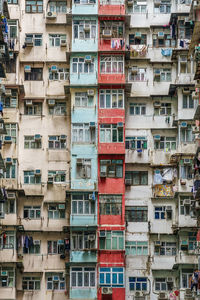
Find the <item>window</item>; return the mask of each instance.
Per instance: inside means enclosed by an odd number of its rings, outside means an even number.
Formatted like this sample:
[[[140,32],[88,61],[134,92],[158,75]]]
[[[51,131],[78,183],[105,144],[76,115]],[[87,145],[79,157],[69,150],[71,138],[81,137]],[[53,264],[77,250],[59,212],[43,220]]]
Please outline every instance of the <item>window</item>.
[[[140,2],[138,1],[134,1],[134,5],[133,10],[134,13],[146,13],[147,9],[147,5],[144,3],[147,1],[143,1],[140,5]]]
[[[49,80],[55,80],[53,81],[60,80],[69,80],[69,69],[67,68],[62,68],[58,67],[56,72],[53,71],[52,73],[51,68],[49,68]]]
[[[17,90],[13,89],[11,89],[11,96],[8,96],[2,97],[3,103],[3,107],[6,108],[16,108],[18,105],[18,95]]]
[[[161,103],[161,106],[158,108],[154,107],[154,113],[156,116],[160,115],[162,116],[171,115],[172,110],[171,105],[171,103]]]
[[[87,93],[83,92],[82,93],[78,92],[76,92],[75,95],[75,106],[78,107],[92,107],[94,105],[93,102],[93,97],[88,97]]]
[[[40,290],[40,277],[23,277],[22,280],[22,289],[25,290]]]
[[[73,58],[72,59],[72,72],[75,73],[79,73],[77,74],[83,73],[87,74],[90,73],[94,73],[94,57],[92,57],[91,62],[92,63],[85,62],[85,58],[83,57],[75,57]]]
[[[13,53],[13,58],[10,58],[9,62],[6,63],[6,73],[16,73],[16,61],[17,55],[14,51]]]
[[[35,136],[24,136],[24,149],[40,149],[41,147],[41,139],[37,140],[36,138],[35,140]]]
[[[183,270],[182,273],[182,282],[181,287],[184,288],[190,288],[190,280],[194,271],[194,269],[190,270]]]
[[[191,215],[191,211],[193,210],[193,205],[195,205],[195,201],[192,197],[188,196],[182,196],[184,197],[180,197],[180,215],[189,216]]]
[[[147,278],[145,277],[129,277],[129,290],[132,291],[147,291]]]
[[[112,195],[101,195],[103,194],[99,195],[100,207],[100,215],[121,215],[122,211],[122,196],[120,195],[110,194]]]
[[[100,232],[100,240],[99,244],[100,246],[100,250],[123,250],[124,248],[124,232],[122,231],[107,231],[105,232],[106,238],[101,238],[101,230]]]
[[[12,163],[11,164],[9,163],[5,163],[6,169],[6,178],[9,179],[13,179],[17,178],[17,161],[16,159],[12,159]]]
[[[161,0],[161,3],[157,2],[159,3],[154,3],[154,13],[168,14],[171,13],[171,0]]]
[[[71,249],[76,251],[77,250],[94,249],[96,248],[96,237],[95,232],[91,232],[86,231],[82,232],[73,232],[72,237],[72,244]]]
[[[41,117],[42,113],[42,103],[40,102],[32,102],[32,105],[26,105],[26,101],[25,100],[24,107],[24,114],[27,115],[40,115]]]
[[[105,267],[101,267],[103,268],[99,268],[99,280],[100,286],[106,286],[119,287],[123,287],[124,285],[124,268],[117,267],[109,268]]]
[[[95,214],[95,201],[93,201],[89,200],[89,194],[76,194],[72,195],[72,214],[77,215],[88,215]]]
[[[76,288],[85,287],[89,288],[91,287],[95,287],[96,284],[95,279],[96,274],[95,269],[94,267],[72,267],[71,270],[71,287],[73,288],[78,287]]]
[[[121,127],[121,123],[119,128],[118,124],[100,124],[100,143],[118,143],[123,142],[123,131],[124,129],[122,125]]]
[[[49,204],[48,209],[48,218],[51,219],[64,219],[65,217],[65,204]]]
[[[183,251],[196,250],[197,246],[197,233],[195,232],[187,232],[186,235],[181,238],[180,249]]]
[[[169,256],[175,256],[176,254],[176,249],[177,247],[176,242],[161,242],[160,245],[155,244],[154,251],[156,256],[157,255],[160,255],[164,256],[162,255]]]
[[[17,31],[18,25],[18,24],[17,20],[8,20],[8,26],[9,30],[8,31],[8,35],[9,39],[16,39],[18,35],[18,29]]]
[[[42,13],[43,11],[43,1],[33,0],[26,0],[26,13]]]
[[[64,34],[49,34],[49,43],[50,47],[60,47],[61,43],[61,40],[66,42],[66,35]]]
[[[40,184],[41,182],[41,175],[38,176],[38,174],[36,177],[35,172],[36,171],[24,171],[24,184]]]
[[[103,34],[103,30],[111,30],[112,34],[112,38],[123,38],[124,36],[124,22],[110,21],[102,21],[104,22],[100,22],[100,36],[103,37],[102,34]]]
[[[155,34],[152,35],[153,41],[153,47],[176,47],[176,40],[174,39],[172,39],[170,31],[168,32],[166,32],[166,28],[164,32],[163,29],[163,27],[162,29],[161,27],[159,32],[163,33],[162,34],[162,38],[159,38],[159,33]],[[161,53],[163,53],[162,51],[161,49]],[[170,52],[169,53],[170,55]]]
[[[5,124],[5,127],[7,132],[6,136],[11,136],[12,140],[12,142],[16,143],[17,135],[17,124],[11,123],[7,124],[9,123]]]
[[[41,207],[39,206],[24,206],[24,218],[33,219],[39,219],[41,216]]]
[[[186,179],[191,180],[193,177],[193,171],[191,163],[190,165],[184,165],[180,166],[180,178],[182,179]]]
[[[141,35],[138,39],[137,36],[134,34],[130,34],[129,37],[129,45],[146,45],[147,43],[147,35],[145,34],[141,34]]]
[[[148,185],[148,171],[132,171],[130,172],[126,172],[125,175],[125,179],[127,179],[131,180],[131,185]]]
[[[185,95],[183,94],[182,108],[185,109],[193,109],[194,107],[194,100],[192,99],[192,95]]]
[[[51,170],[53,171],[48,171],[48,177],[53,177],[53,182],[56,183],[62,183],[66,182],[66,171],[55,171]]]
[[[34,47],[35,46],[42,46],[42,34],[26,34],[26,38],[28,38],[32,39]]]
[[[124,90],[112,89],[114,90],[100,90],[100,99],[99,104],[100,108],[115,108],[113,109],[120,108],[124,108]]]
[[[0,250],[5,249],[14,249],[15,247],[15,241],[16,241],[15,237],[15,233],[12,231],[8,231],[4,233],[6,234],[5,244],[4,241],[3,234],[1,234],[0,239]]]
[[[131,222],[147,222],[148,220],[148,208],[144,206],[136,206],[132,207],[126,207],[126,213],[125,211],[126,221]]]
[[[49,1],[48,6],[49,6],[49,10],[48,11],[52,12],[61,13],[65,13],[67,12],[67,8],[66,1]]]
[[[91,178],[91,159],[77,159],[76,162],[76,178],[89,179]]]
[[[167,278],[155,278],[155,290],[158,291],[169,291],[173,290],[173,279],[172,277],[172,281],[168,281]]]
[[[193,142],[194,140],[194,134],[192,132],[192,127],[189,123],[189,125],[186,126],[188,127],[181,127],[180,134],[180,141],[183,142]]]
[[[130,103],[129,106],[129,111],[130,115],[146,115],[146,104],[132,103]]]
[[[166,219],[171,220],[172,218],[172,207],[170,206],[154,206],[154,216],[155,220],[161,220]]]
[[[1,274],[5,274],[6,275],[1,275],[0,280],[0,287],[5,288],[10,287],[8,288],[16,286],[15,285],[15,269],[11,267],[1,267]]]
[[[94,143],[95,141],[95,127],[90,127],[88,122],[84,124],[72,124],[72,142],[75,143]]]
[[[178,35],[179,39],[188,39],[190,40],[192,36],[193,32],[193,29],[190,23],[191,22],[185,22],[185,20],[179,20],[178,25]],[[188,43],[186,47],[185,45],[185,48],[188,47]]]
[[[161,82],[170,82],[171,80],[171,69],[166,68],[164,69],[154,69],[154,81]]]
[[[187,56],[183,56],[183,55],[179,57],[179,69],[180,74],[187,74],[185,73],[189,74],[192,73],[193,69],[192,71],[192,66],[191,61],[187,59]]]
[[[112,55],[114,56],[100,56],[100,73],[103,74],[110,74],[108,73],[115,74],[123,74],[124,72],[124,57],[122,56]]]
[[[56,241],[47,241],[47,248],[48,254],[63,254],[65,250],[64,241],[65,240],[60,240]]]
[[[159,140],[155,140],[155,137],[154,140],[154,149],[159,150],[164,150],[168,151],[172,150],[176,150],[176,137],[163,137],[161,136]]]
[[[95,4],[96,2],[96,0],[74,0],[74,4],[82,4],[80,5],[87,4]]]
[[[96,37],[96,20],[90,20],[92,21],[86,20],[74,20],[73,23],[73,35],[74,39],[84,40],[85,39],[95,39]],[[84,29],[87,27],[87,30]]]
[[[47,290],[65,290],[65,278],[63,277],[63,273],[56,273],[47,277]]]
[[[7,0],[8,4],[18,4],[18,0],[8,0],[8,2]]]
[[[62,136],[49,136],[48,139],[48,145],[49,149],[50,149],[53,150],[51,149],[59,150],[66,149],[66,136],[62,138]]]
[[[129,80],[132,81],[136,81],[143,82],[147,80],[146,73],[146,69],[144,68],[137,68],[137,72],[134,71],[133,73],[132,70],[129,72]]]
[[[66,102],[56,101],[54,106],[52,107],[49,106],[49,114],[52,115],[61,116],[66,115]]]
[[[125,140],[125,148],[128,149],[137,149],[135,150],[147,149],[147,137],[126,137]]]
[[[7,201],[5,202],[0,202],[0,218],[4,218],[5,214],[14,214],[15,212],[16,204],[15,206],[16,202],[16,199],[14,198],[12,199],[7,199]]]
[[[24,78],[25,76],[25,81],[42,81],[43,79],[43,69],[41,68],[32,68],[31,66],[31,72],[29,73],[25,72]]]
[[[100,177],[117,178],[122,178],[123,176],[123,160],[100,160]]]
[[[40,249],[41,241],[39,240],[33,240],[33,238],[31,237],[29,237],[28,242],[29,244],[30,242],[30,246],[28,247],[27,248],[25,243],[23,249],[23,254],[40,254]]]
[[[126,241],[125,246],[126,251],[126,255],[140,255],[138,256],[143,255],[148,255],[148,241]]]

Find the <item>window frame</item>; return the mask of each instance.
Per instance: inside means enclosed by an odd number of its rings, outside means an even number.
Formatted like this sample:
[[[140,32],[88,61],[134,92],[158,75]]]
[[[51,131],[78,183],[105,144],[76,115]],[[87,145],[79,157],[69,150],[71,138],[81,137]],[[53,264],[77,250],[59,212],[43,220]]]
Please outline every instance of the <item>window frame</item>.
[[[132,181],[131,185],[134,186],[138,186],[142,185],[143,186],[147,186],[148,184],[149,179],[148,176],[148,171],[126,171],[125,174],[125,179],[131,179]],[[134,183],[134,179],[136,180],[137,178],[138,183]],[[144,180],[145,178],[145,182]],[[146,177],[143,177],[144,176]]]
[[[121,215],[122,211],[122,195],[116,194],[100,194],[99,197],[100,215],[109,215],[116,216]]]
[[[74,289],[75,288],[95,288],[96,286],[96,268],[94,267],[77,267],[73,266],[75,267],[71,267],[70,272],[70,288]],[[88,280],[88,284],[85,284],[85,280]],[[74,282],[75,279],[75,284]]]
[[[129,291],[142,291],[146,292],[148,287],[148,278],[146,277],[129,277]]]
[[[123,267],[100,267],[99,270],[99,283],[100,287],[108,286],[115,287],[124,287],[125,281],[125,271]]]
[[[41,286],[41,279],[40,277],[32,276],[33,277],[28,276],[24,276],[22,279],[22,289],[25,290],[29,291],[34,290],[40,290]],[[38,284],[39,282],[39,286],[37,286]]]
[[[100,178],[102,172],[105,172],[105,177],[108,178],[123,178],[124,162],[121,158],[120,160],[114,159],[110,160],[106,159],[102,160],[101,158],[100,161]]]
[[[97,24],[96,20],[73,20],[72,28],[72,32],[73,40],[89,40],[94,39],[95,41],[96,37],[97,33],[96,34],[97,28]],[[84,27],[86,24],[90,26],[88,27],[91,28],[87,31],[84,30]]]
[[[46,289],[49,290],[54,290],[52,291],[57,290],[62,291],[66,289],[66,286],[65,279],[66,278],[62,277],[62,273],[56,273],[52,274],[52,272],[49,277],[47,274],[46,281]],[[53,280],[54,276],[59,277],[58,281],[55,281]],[[56,285],[54,284],[57,283]]]
[[[117,124],[100,124],[99,127],[99,142],[102,143],[124,143],[124,125],[123,123],[123,127],[118,127]]]
[[[43,68],[38,67],[38,68],[31,67],[31,71],[32,72],[28,73],[24,71],[24,80],[27,81],[43,81]]]
[[[148,242],[149,241],[125,241],[125,250],[126,255],[137,256],[148,256],[149,251]]]
[[[100,89],[99,94],[99,109],[124,109],[124,90],[122,89],[110,89],[108,90],[104,89]],[[115,99],[114,97],[115,95]],[[121,96],[121,100],[120,98]],[[111,99],[108,99],[109,98]]]
[[[71,214],[74,215],[79,215],[84,216],[91,215],[95,215],[96,213],[95,201],[93,201],[89,200],[89,194],[85,193],[83,194],[72,194],[71,205]]]
[[[37,176],[35,176],[35,174],[34,170],[24,170],[24,183],[22,184],[41,184],[41,175]],[[28,182],[25,182],[25,178],[28,179]],[[32,179],[32,183],[31,181]]]
[[[25,12],[28,13],[43,13],[43,0],[26,0],[25,3]],[[33,9],[34,5],[36,8],[35,10]],[[35,2],[35,5],[34,4],[33,6],[33,2]],[[42,6],[41,4],[42,2]],[[29,2],[31,3],[28,3]]]
[[[65,150],[67,147],[67,136],[65,140],[60,139],[61,137],[61,135],[49,135],[48,138],[48,149],[51,150]]]
[[[92,56],[92,58],[91,63],[89,63],[85,62],[85,57],[73,57],[72,60],[72,73],[75,74],[89,74],[87,75],[94,74],[95,72],[95,65],[94,56]]]
[[[5,171],[6,173],[5,178],[8,179],[17,179],[18,163],[17,159],[12,159],[12,164],[9,164],[5,163],[6,171]]]
[[[123,55],[101,55],[100,58],[100,74],[124,74],[124,59]],[[114,67],[115,65],[115,69]]]
[[[25,205],[24,207],[23,214],[23,218],[26,219],[30,219],[37,220],[41,218],[41,206],[29,206]],[[27,214],[27,216],[25,216],[25,215],[25,210]]]
[[[24,136],[24,149],[41,149],[42,147],[42,142],[41,140],[37,141],[35,139],[34,135],[30,136],[32,135],[28,136]]]
[[[125,212],[126,221],[129,222],[140,222],[145,223],[143,222],[148,222],[148,207],[146,206],[131,206],[133,207],[127,206]],[[140,213],[141,212],[143,213]]]

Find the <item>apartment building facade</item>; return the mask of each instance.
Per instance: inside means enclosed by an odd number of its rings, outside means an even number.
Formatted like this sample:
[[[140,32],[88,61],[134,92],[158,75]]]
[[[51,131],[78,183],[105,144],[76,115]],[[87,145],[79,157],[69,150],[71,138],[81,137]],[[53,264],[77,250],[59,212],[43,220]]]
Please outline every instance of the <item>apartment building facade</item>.
[[[1,117],[1,149],[0,166],[1,170],[0,233],[0,300],[35,299],[70,299],[129,300],[196,299],[189,291],[191,274],[198,266],[197,239],[197,218],[193,194],[195,183],[193,161],[196,154],[196,124],[199,94],[196,88],[196,57],[193,52],[198,41],[194,33],[198,31],[198,12],[195,1],[185,0],[124,1],[86,0],[63,1],[31,0],[2,0],[1,7],[2,32],[0,38],[3,53],[0,57],[1,99],[3,113]]]

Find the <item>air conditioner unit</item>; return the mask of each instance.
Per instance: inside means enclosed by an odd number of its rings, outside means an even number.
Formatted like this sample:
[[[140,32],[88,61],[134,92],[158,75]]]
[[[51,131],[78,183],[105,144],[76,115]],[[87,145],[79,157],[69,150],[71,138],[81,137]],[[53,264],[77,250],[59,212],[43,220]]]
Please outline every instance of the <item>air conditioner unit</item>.
[[[198,100],[199,98],[199,92],[193,91],[192,94],[192,99],[194,100]]]
[[[94,90],[93,89],[89,89],[88,91],[87,89],[87,95],[90,96],[94,96]]]
[[[35,134],[34,139],[36,141],[41,141],[41,135],[39,134]]]
[[[109,29],[104,29],[102,35],[104,38],[111,38],[112,36],[112,31]]]
[[[142,297],[143,296],[143,292],[141,291],[136,291],[135,293],[135,297]]]
[[[141,32],[135,32],[135,36],[134,37],[138,39],[141,39]]]
[[[49,12],[51,11],[47,12],[47,14],[46,18],[53,19],[55,19],[57,16],[56,12]]]
[[[92,58],[91,55],[87,55],[86,57],[85,55],[85,63],[91,63],[92,62]]]
[[[104,230],[105,231],[101,230],[99,233],[99,237],[102,238],[106,238],[106,231]]]
[[[131,74],[133,75],[138,73],[138,68],[135,66],[134,65],[131,69]]]
[[[48,99],[48,106],[55,106],[56,102],[55,103],[55,99]]]
[[[12,158],[8,157],[10,158],[6,158],[5,161],[6,164],[12,164]]]
[[[183,91],[182,91],[184,95],[189,95],[191,93],[190,89],[183,89]]]
[[[110,287],[102,287],[102,294],[112,294],[112,288]]]
[[[8,276],[8,272],[6,271],[1,271],[1,276]]]
[[[172,211],[172,206],[166,206],[166,211]]]
[[[183,163],[186,164],[191,164],[191,160],[187,158],[185,158],[184,160],[183,158]]]
[[[58,70],[57,66],[56,65],[52,65],[54,66],[50,66],[52,67],[50,68],[52,73],[56,73]]]
[[[184,199],[183,204],[184,205],[190,205],[191,204],[191,200],[189,199]]]
[[[33,38],[31,37],[26,37],[25,40],[25,45],[29,47],[32,47],[33,45]]]
[[[60,140],[65,141],[66,139],[66,135],[61,135],[60,138]]]
[[[58,204],[58,209],[60,210],[64,210],[65,208],[65,204]]]
[[[5,95],[8,96],[12,96],[12,90],[10,89],[5,89]]]
[[[84,31],[90,31],[90,24],[85,24],[84,27]]]
[[[100,171],[100,177],[105,178],[107,174],[106,173],[105,171]]]
[[[95,234],[91,234],[89,235],[88,236],[88,240],[90,241],[94,241],[95,239]]]
[[[157,240],[156,242],[155,240],[155,246],[161,246],[161,241]]]
[[[154,137],[154,141],[155,140],[159,141],[161,138],[161,136],[159,135],[155,135]]]
[[[83,163],[83,159],[78,158],[76,161],[77,166],[78,165],[82,165]]]
[[[48,176],[48,179],[47,184],[53,184],[54,178],[53,176]]]
[[[24,68],[25,73],[31,73],[31,66],[27,65],[25,65]]]
[[[31,100],[26,100],[25,102],[26,106],[32,106],[33,105],[33,101]]]
[[[187,126],[187,122],[181,122],[180,127],[182,128],[186,128]]]
[[[127,6],[133,6],[133,0],[127,0]]]
[[[153,104],[155,108],[160,108],[161,106],[161,102],[157,102],[159,101],[153,103]]]
[[[127,186],[131,186],[132,184],[132,179],[128,178],[126,178],[125,181],[125,185]]]
[[[95,122],[90,122],[89,125],[90,128],[95,128],[96,124]]]
[[[66,47],[67,45],[67,44],[66,40],[62,39],[60,41],[60,46],[62,47]]]
[[[40,245],[40,240],[34,240],[33,243],[35,245]]]
[[[53,276],[53,281],[59,281],[59,276]]]
[[[41,170],[40,169],[36,169],[34,172],[34,175],[37,176],[41,176]]]
[[[16,197],[15,193],[7,192],[7,199],[9,200],[16,199]]]
[[[158,32],[158,39],[164,39],[164,32]]]
[[[5,136],[4,137],[4,143],[12,143],[12,137],[7,135]]]

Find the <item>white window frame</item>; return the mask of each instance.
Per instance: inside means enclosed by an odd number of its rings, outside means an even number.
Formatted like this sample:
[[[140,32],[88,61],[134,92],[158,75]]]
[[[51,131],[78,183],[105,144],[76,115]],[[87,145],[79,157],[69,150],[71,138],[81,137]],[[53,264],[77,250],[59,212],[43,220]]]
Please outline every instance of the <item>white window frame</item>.
[[[71,267],[70,272],[70,279],[71,277],[70,283],[70,287],[73,288],[95,288],[96,286],[96,271],[95,267],[89,266],[91,267],[77,267],[73,266],[75,267]],[[86,280],[89,275],[88,283],[90,284],[85,284],[85,278]],[[82,285],[78,284],[78,279],[81,279]],[[94,284],[92,283],[91,285],[91,281],[94,280]],[[75,285],[73,282],[75,278]],[[90,277],[93,276],[93,278]]]
[[[123,109],[124,107],[124,90],[122,89],[113,89],[105,90],[107,89],[102,89],[100,90],[99,103],[99,108],[102,109]],[[110,98],[109,101],[111,103],[107,103],[108,96]]]
[[[124,59],[123,55],[101,55],[100,58],[100,74],[124,74]]]
[[[49,34],[49,46],[52,47],[60,47],[61,43],[61,40],[64,40],[66,43],[67,38],[66,34]]]
[[[53,178],[53,182],[56,183],[63,184],[61,183],[66,183],[66,171],[64,170],[49,170],[48,173],[48,177],[52,176]],[[62,177],[63,176],[65,177]]]
[[[53,204],[49,204],[48,209],[48,218],[53,220],[54,218],[54,220],[63,219],[65,218],[65,214],[66,210],[65,208],[63,209],[59,209],[59,204],[55,204],[51,203]],[[64,217],[62,214],[64,210]]]
[[[161,103],[161,105],[159,108],[155,108],[154,106],[154,114],[157,116],[170,116],[172,113],[172,103],[168,102],[164,102],[166,103]]]
[[[194,100],[192,99],[192,95],[184,95],[183,93],[182,102],[182,108],[185,109],[194,109]],[[185,107],[184,102],[187,102],[185,103],[186,105]]]
[[[146,104],[144,103],[129,103],[129,114],[132,115],[146,115]],[[133,113],[130,111],[133,110]]]
[[[0,237],[0,250],[5,249],[15,249],[16,247],[16,236],[14,231],[7,231],[5,232],[6,236],[6,242],[7,243],[3,244],[3,233]]]
[[[40,277],[36,277],[24,276],[22,279],[22,289],[25,290],[29,291],[34,290],[40,290],[41,284],[41,279]],[[27,288],[25,288],[24,284],[26,284]],[[39,282],[39,287],[38,285]]]
[[[0,269],[1,273],[3,271],[5,271],[9,274],[6,276],[1,276],[0,281],[0,288],[8,288],[15,287],[15,268],[11,267],[1,267]],[[5,285],[2,285],[2,283],[3,281]]]
[[[24,170],[24,184],[31,184],[31,185],[34,184],[41,184],[41,175],[37,176],[35,176],[35,174],[34,170]],[[25,182],[25,178],[28,178],[28,182],[26,183]],[[34,179],[32,183],[31,181],[31,178]],[[26,172],[26,176],[25,174]]]
[[[159,14],[170,14],[171,12],[171,1],[167,0],[161,0],[161,4],[159,5],[155,5],[155,2],[154,5],[154,13]],[[163,12],[161,8],[163,7]]]
[[[18,127],[16,123],[5,123],[6,131],[7,131],[6,136],[11,136],[12,140],[12,142],[16,143],[17,141],[17,133]]]
[[[58,67],[57,71],[56,72],[52,72],[50,67],[49,70],[49,80],[53,81],[57,81],[58,79],[58,81],[69,80],[69,70],[68,68],[64,68]]]
[[[91,173],[92,169],[92,160],[90,159],[82,159],[82,165],[76,164],[76,178],[85,179],[91,179],[92,175]]]
[[[48,240],[47,243],[47,254],[50,255],[54,255],[63,254],[65,250],[64,240],[62,239],[58,240]]]
[[[129,80],[135,82],[146,82],[147,80],[147,71],[146,73],[147,69],[145,68],[139,68],[138,67],[137,72],[136,74],[131,74],[131,70],[129,70]]]
[[[99,142],[102,143],[123,143],[124,141],[124,128],[119,128],[118,129],[117,124],[100,124],[100,126],[99,133],[100,131]],[[113,132],[115,132],[116,130],[116,134],[117,140],[115,141],[113,141]],[[122,140],[120,140],[120,131],[122,131]]]
[[[48,11],[52,12],[61,13],[65,14],[67,11],[67,3],[64,1],[49,1],[48,6]]]
[[[34,136],[24,136],[24,149],[41,149],[42,145],[41,140],[37,141],[36,141]]]
[[[73,31],[73,39],[76,40],[83,40],[96,39],[96,31],[97,25],[96,20],[74,20],[73,23],[73,27],[72,25]],[[84,28],[86,24],[89,25],[90,30],[85,31]]]
[[[93,97],[88,97],[87,92],[76,92],[75,95],[75,107],[92,107],[93,105]]]
[[[64,278],[62,273],[54,273],[56,274],[47,275],[46,284],[47,282],[47,290],[58,290],[62,291],[66,289],[65,278]],[[59,280],[58,281],[54,281],[53,278],[54,276],[58,276],[59,278]]]
[[[28,34],[27,32],[26,37],[27,38],[32,38],[34,46],[38,47],[41,46],[42,46],[43,36],[42,34]]]
[[[79,251],[87,249],[95,249],[96,247],[96,236],[95,232],[92,232],[84,231],[82,232],[73,232],[72,235],[72,239],[71,250],[74,251]],[[93,241],[89,241],[88,238],[89,235],[95,235],[95,239]]]
[[[27,115],[42,115],[42,102],[33,102],[32,105],[28,106],[27,107],[26,102],[24,102],[24,114]]]
[[[39,206],[31,206],[25,205],[24,208],[23,212],[24,211],[25,213],[25,209],[27,211],[28,215],[26,218],[31,219],[40,219],[41,217],[41,207]],[[39,211],[39,217],[37,214]],[[32,214],[33,212],[33,216]]]
[[[71,206],[71,214],[74,215],[79,215],[84,216],[91,215],[95,215],[96,212],[95,201],[93,201],[89,200],[89,195],[87,194],[79,194],[77,195],[72,195]],[[76,213],[74,212],[76,209]],[[76,208],[75,210],[73,209]]]
[[[61,140],[60,137],[62,136],[49,135],[48,138],[48,149],[51,150],[62,150],[66,149],[67,141],[66,141],[67,139],[66,137],[66,140]],[[50,146],[50,142],[51,144],[53,146]]]
[[[155,243],[154,246],[154,255],[159,256],[176,256],[177,252],[176,249],[177,251],[177,246],[176,242],[161,242],[161,245],[159,246],[158,247]],[[161,248],[165,250],[165,254],[162,254],[161,249]]]
[[[89,123],[80,123],[74,124],[73,122],[72,127],[72,143],[94,143],[95,141],[95,128],[90,128]]]
[[[49,105],[49,114],[51,115],[62,116],[66,115],[66,102],[61,102],[63,101],[59,100],[55,102],[55,106],[51,107]]]
[[[176,137],[165,137],[165,136],[163,137],[162,135],[161,140],[157,141],[154,141],[154,149],[157,150],[164,150],[168,149],[169,151],[173,150],[176,150],[177,144]],[[174,142],[175,144],[175,148],[173,149],[172,145],[173,145]],[[161,142],[163,145],[163,147],[161,147]],[[167,145],[168,143],[170,147],[167,147]]]
[[[148,241],[125,241],[125,243],[126,255],[137,256],[147,256],[148,254]],[[134,254],[132,252],[131,254],[132,249],[135,249]],[[129,251],[126,250],[129,248]]]
[[[17,163],[17,159],[12,159],[12,164],[6,164],[5,162],[6,172],[5,178],[10,179],[16,179],[17,177],[17,168],[18,164]],[[13,175],[14,173],[14,177]]]
[[[18,104],[18,93],[16,89],[11,89],[11,94],[13,95],[9,96],[2,97],[4,108],[17,108]],[[6,104],[8,103],[9,105]]]
[[[92,63],[85,62],[85,57],[73,57],[72,60],[72,73],[77,74],[93,74],[95,71],[94,57],[92,57],[91,62]]]

